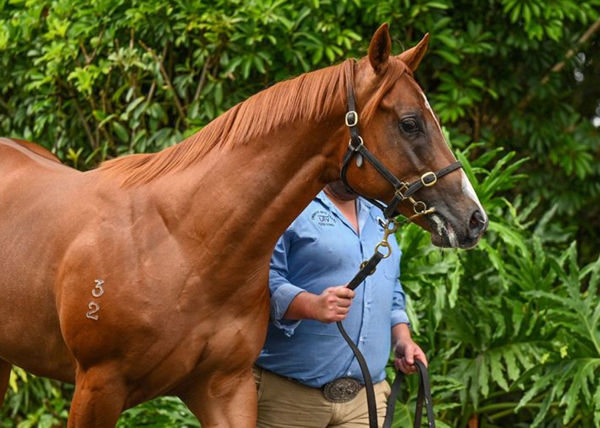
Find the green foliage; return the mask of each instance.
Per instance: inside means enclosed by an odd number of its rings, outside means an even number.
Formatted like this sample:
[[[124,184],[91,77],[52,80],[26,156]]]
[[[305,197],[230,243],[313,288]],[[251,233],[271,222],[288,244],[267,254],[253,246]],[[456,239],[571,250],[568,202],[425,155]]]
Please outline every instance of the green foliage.
[[[482,156],[471,164],[463,154],[459,154],[468,171],[477,171],[473,181],[490,216],[490,230],[476,249],[464,252],[435,249],[427,243],[428,234],[413,225],[400,232],[399,240],[403,249],[402,282],[409,296],[409,315],[419,341],[429,351],[435,404],[441,422],[450,426],[465,426],[470,419],[486,427],[523,426],[571,426],[592,427],[598,425],[600,402],[598,375],[600,367],[600,309],[598,298],[600,259],[583,267],[578,264],[574,241],[564,252],[565,233],[557,233],[551,222],[554,212],[534,221],[530,218],[537,206],[523,206],[518,198],[514,204],[486,189],[503,187],[525,177],[515,173],[516,167],[509,162],[515,155],[497,150],[490,156]],[[398,410],[397,420],[405,421],[408,414],[405,406]],[[411,401],[417,385],[410,385]],[[408,402],[409,409],[414,409],[414,403]]]
[[[81,168],[92,167],[107,157],[132,152],[157,151],[178,141],[232,106],[270,83],[339,59],[344,56],[361,37],[349,28],[331,30],[341,16],[356,9],[354,2],[310,2],[222,0],[171,5],[160,0],[87,2],[69,0],[30,4],[23,1],[3,3],[0,9],[0,26],[5,42],[0,44],[1,60],[7,72],[0,76],[4,112],[0,113],[3,132],[42,142],[65,160]],[[316,12],[324,12],[318,20]]]
[[[8,393],[4,407],[0,413],[0,428],[52,428],[64,426],[68,415],[68,408],[73,389],[71,385],[62,385],[55,381],[29,375],[20,368],[13,368],[10,378]]]
[[[598,383],[598,246],[600,231],[600,137],[591,120],[600,115],[600,73],[599,0],[214,0],[208,1],[116,0],[0,0],[0,134],[38,141],[58,155],[63,162],[85,170],[106,159],[127,153],[158,151],[182,139],[240,101],[275,82],[352,57],[364,56],[370,36],[380,23],[389,21],[396,53],[416,43],[428,31],[431,36],[429,53],[416,75],[444,124],[491,220],[487,236],[475,250],[461,252],[433,249],[425,232],[411,225],[399,235],[403,250],[403,282],[409,294],[409,313],[419,340],[430,355],[434,398],[441,426],[464,427],[471,420],[482,426],[600,426],[600,389]],[[0,409],[0,427],[63,426],[72,388],[15,371],[5,406]],[[181,403],[168,397],[127,411],[120,420],[120,426],[144,425],[195,426]],[[416,381],[411,378],[397,414],[396,426],[407,426],[413,412]]]
[[[117,428],[136,428],[141,427],[154,428],[173,427],[184,428],[201,427],[197,420],[187,408],[179,399],[172,397],[161,397],[128,410],[122,414],[117,424]]]
[[[600,305],[598,305],[598,289],[600,273],[600,259],[580,269],[577,263],[576,247],[572,244],[563,256],[550,259],[550,266],[562,284],[551,292],[540,289],[530,291],[526,293],[543,304],[546,317],[553,320],[553,327],[558,329],[552,342],[553,348],[561,351],[543,355],[548,359],[546,371],[535,366],[522,382],[532,380],[532,385],[519,404],[519,408],[536,399],[542,402],[541,409],[531,426],[540,426],[554,402],[558,400],[558,405],[565,408],[562,423],[567,424],[576,419],[579,425],[586,420],[588,426],[598,426],[600,421],[600,383],[598,375],[600,371]]]
[[[28,374],[20,368],[13,368],[10,379],[9,390],[4,407],[0,413],[0,428],[57,428],[66,426],[68,415],[68,411],[74,388],[70,385],[62,385],[58,382],[36,377]],[[170,427],[187,428],[200,427],[199,423],[186,406],[176,397],[160,397],[128,410],[122,414],[117,424],[117,428],[137,428],[141,427],[156,428]]]

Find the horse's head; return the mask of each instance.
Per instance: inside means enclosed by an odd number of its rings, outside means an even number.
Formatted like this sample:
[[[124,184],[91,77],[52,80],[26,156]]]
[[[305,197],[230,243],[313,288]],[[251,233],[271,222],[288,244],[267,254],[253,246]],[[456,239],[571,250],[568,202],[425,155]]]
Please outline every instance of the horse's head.
[[[386,215],[392,216],[399,212],[408,217],[421,213],[413,220],[431,233],[433,244],[438,246],[467,248],[475,246],[487,227],[488,219],[467,177],[448,146],[438,119],[431,108],[424,93],[412,76],[425,53],[428,41],[427,35],[418,45],[394,57],[390,55],[392,41],[385,23],[377,30],[370,43],[368,56],[359,61],[348,75],[349,87],[349,111],[356,110],[358,114],[347,113],[346,120],[351,132],[351,141],[342,170],[342,177],[350,187],[359,193],[388,204]]]

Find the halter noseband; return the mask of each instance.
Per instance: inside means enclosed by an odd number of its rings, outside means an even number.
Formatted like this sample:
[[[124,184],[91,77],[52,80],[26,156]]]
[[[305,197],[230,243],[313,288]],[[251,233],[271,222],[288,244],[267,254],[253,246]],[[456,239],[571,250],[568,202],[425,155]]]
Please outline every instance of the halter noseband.
[[[381,208],[386,218],[394,217],[395,210],[400,203],[407,199],[412,203],[416,215],[426,214],[434,210],[428,208],[424,202],[413,200],[412,195],[424,187],[430,187],[436,184],[438,179],[462,167],[461,163],[457,161],[435,172],[427,172],[418,179],[410,183],[402,181],[392,174],[366,147],[358,129],[358,117],[353,86],[353,67],[348,67],[346,72],[347,82],[347,112],[345,116],[345,123],[350,132],[349,147],[343,159],[340,175],[343,182],[350,190],[355,191],[348,183],[346,175],[349,164],[354,156],[360,156],[365,159],[394,187],[394,196],[387,206],[376,200],[367,198],[371,203]]]

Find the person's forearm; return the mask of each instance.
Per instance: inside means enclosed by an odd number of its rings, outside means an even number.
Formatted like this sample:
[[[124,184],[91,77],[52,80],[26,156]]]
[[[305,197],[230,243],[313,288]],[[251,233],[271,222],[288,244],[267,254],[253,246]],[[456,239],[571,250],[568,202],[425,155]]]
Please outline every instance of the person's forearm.
[[[290,303],[287,310],[282,318],[288,320],[314,319],[314,314],[315,300],[318,296],[308,292],[299,292]]]
[[[408,339],[412,339],[409,325],[405,323],[400,323],[392,326],[392,341],[393,347],[399,342],[403,342]]]
[[[312,319],[327,323],[339,321],[343,320],[347,315],[351,305],[352,299],[355,295],[354,291],[344,286],[338,286],[325,289],[319,296],[306,291],[300,293],[291,301],[287,310],[284,315],[284,319],[291,320]]]

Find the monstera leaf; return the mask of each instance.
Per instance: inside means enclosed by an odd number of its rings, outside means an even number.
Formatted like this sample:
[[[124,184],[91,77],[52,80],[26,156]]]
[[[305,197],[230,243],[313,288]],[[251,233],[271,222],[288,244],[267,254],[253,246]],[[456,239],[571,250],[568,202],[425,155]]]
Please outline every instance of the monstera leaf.
[[[562,258],[552,260],[552,266],[562,284],[553,293],[542,291],[532,291],[527,294],[540,300],[540,306],[545,308],[546,317],[553,320],[553,324],[559,329],[555,342],[555,347],[558,351],[546,356],[548,363],[534,369],[526,374],[522,382],[532,378],[533,384],[518,404],[520,408],[534,401],[541,401],[541,409],[532,426],[541,426],[550,407],[557,406],[563,409],[562,423],[566,425],[582,414],[593,414],[595,427],[600,425],[600,306],[598,302],[598,288],[600,276],[600,258],[582,269],[578,268],[576,247],[572,244]]]

